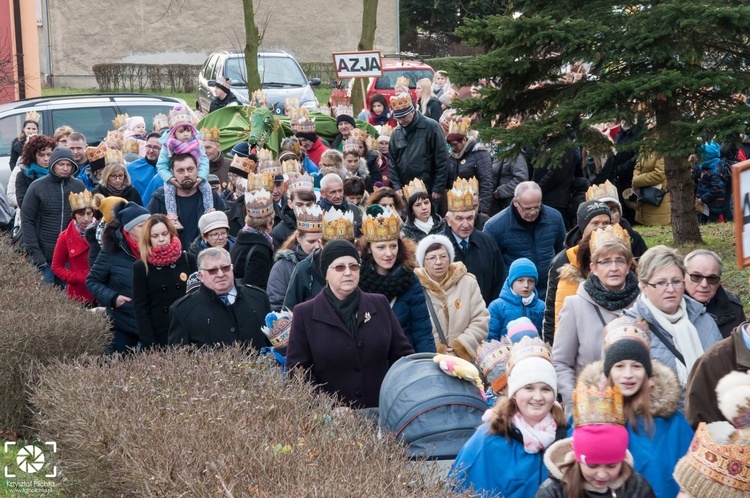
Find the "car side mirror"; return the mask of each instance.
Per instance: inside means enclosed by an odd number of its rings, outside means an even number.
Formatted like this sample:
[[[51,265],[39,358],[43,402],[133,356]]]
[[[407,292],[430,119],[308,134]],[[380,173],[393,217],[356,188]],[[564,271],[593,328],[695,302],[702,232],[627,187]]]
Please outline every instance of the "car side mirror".
[[[338,82],[336,80],[332,80],[334,81],[329,82],[328,87],[332,89],[333,89],[337,88]]]
[[[207,84],[208,84],[209,87],[215,87],[216,83],[216,81],[214,80],[208,80]]]
[[[320,78],[314,78],[308,82],[312,86],[316,86],[320,85],[321,81]]]

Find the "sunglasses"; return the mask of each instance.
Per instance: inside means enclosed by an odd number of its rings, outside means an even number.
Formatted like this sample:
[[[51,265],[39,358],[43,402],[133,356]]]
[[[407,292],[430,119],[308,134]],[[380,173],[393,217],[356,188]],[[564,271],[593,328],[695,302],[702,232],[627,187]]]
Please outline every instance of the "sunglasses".
[[[224,265],[219,267],[213,268],[202,268],[201,270],[209,275],[214,276],[220,271],[223,273],[227,273],[231,271],[232,271],[233,267],[232,263],[227,265]]]
[[[339,274],[345,272],[347,268],[353,273],[359,272],[361,264],[357,263],[353,263],[349,264],[341,264],[334,266],[329,267]]]
[[[706,279],[707,283],[711,285],[717,285],[720,281],[721,277],[716,275],[708,275],[708,276],[697,273],[692,273],[694,274],[689,274],[690,280],[694,283],[700,283],[704,279]]]

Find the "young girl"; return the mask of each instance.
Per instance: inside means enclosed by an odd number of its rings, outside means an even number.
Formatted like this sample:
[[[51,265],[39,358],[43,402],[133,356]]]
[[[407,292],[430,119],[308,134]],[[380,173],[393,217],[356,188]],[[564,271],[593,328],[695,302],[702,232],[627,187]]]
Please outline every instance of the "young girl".
[[[392,116],[391,111],[384,96],[380,94],[374,94],[370,100],[370,113],[368,119],[369,123],[375,126],[382,126],[387,124],[393,127],[397,126],[395,120]]]
[[[432,86],[432,92],[436,98],[440,98],[444,94],[452,90],[451,84],[446,72],[442,70],[439,70],[434,73],[433,77]]]
[[[207,180],[209,173],[209,162],[201,141],[198,131],[192,123],[189,111],[177,105],[170,113],[170,132],[162,137],[162,141],[166,146],[162,148],[157,164],[157,171],[164,182],[164,194],[167,216],[179,231],[182,227],[177,217],[176,188],[179,186],[170,169],[169,164],[171,156],[175,154],[189,154],[194,157],[198,166],[198,189],[202,195],[204,213],[214,210],[212,190]]]
[[[124,132],[124,141],[132,137],[138,140],[145,140],[146,136],[146,128],[145,119],[141,116],[134,116],[126,119],[126,124],[127,128]]]
[[[538,279],[538,272],[533,262],[526,258],[521,258],[514,261],[511,265],[508,277],[501,291],[500,296],[491,303],[488,308],[490,319],[488,341],[494,339],[498,340],[507,333],[508,322],[521,317],[528,317],[538,330],[542,330],[542,321],[544,313],[544,303],[539,300],[535,286]]]

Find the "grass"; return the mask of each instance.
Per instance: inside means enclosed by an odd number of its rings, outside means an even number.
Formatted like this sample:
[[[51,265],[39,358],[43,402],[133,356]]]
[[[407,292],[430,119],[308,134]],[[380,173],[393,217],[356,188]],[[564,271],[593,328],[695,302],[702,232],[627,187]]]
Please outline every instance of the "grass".
[[[18,440],[15,446],[9,446],[7,454],[4,450],[6,441],[0,440],[0,498],[7,497],[27,497],[38,496],[57,497],[64,496],[54,488],[58,486],[51,486],[37,483],[53,483],[56,485],[63,477],[59,476],[55,478],[46,478],[43,474],[52,472],[46,467],[40,472],[33,474],[26,474],[20,471],[16,463],[16,457],[20,449],[27,443],[22,440]],[[9,473],[17,475],[13,478],[5,478],[5,471],[7,466]]]

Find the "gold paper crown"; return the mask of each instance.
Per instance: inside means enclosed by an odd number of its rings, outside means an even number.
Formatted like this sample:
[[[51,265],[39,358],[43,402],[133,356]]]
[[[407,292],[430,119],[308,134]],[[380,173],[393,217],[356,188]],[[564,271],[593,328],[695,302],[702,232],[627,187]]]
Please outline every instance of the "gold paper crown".
[[[353,213],[350,211],[343,212],[333,207],[323,215],[323,239],[327,241],[342,239],[350,241],[354,239],[354,222]]]
[[[404,87],[409,88],[410,84],[410,81],[408,77],[403,76],[399,76],[396,81],[395,85]]]
[[[107,148],[106,142],[102,141],[97,147],[87,147],[85,152],[89,162],[93,162],[102,159],[106,158]]]
[[[251,95],[250,102],[251,106],[256,107],[261,107],[267,105],[267,95],[265,91],[259,90],[255,90]]]
[[[381,214],[374,217],[367,213],[362,222],[361,230],[363,238],[365,242],[378,242],[394,240],[399,238],[402,221],[398,214],[389,207],[386,207]]]
[[[365,141],[367,150],[378,150],[378,140],[372,136],[368,135]]]
[[[463,191],[458,189],[455,187],[447,192],[447,197],[448,211],[455,213],[473,211],[473,192],[470,190]]]
[[[155,115],[152,121],[153,130],[156,131],[164,129],[169,127],[169,117],[165,114],[161,113],[156,115]]]
[[[345,154],[352,152],[359,154],[360,147],[361,143],[360,140],[353,138],[349,138],[344,141],[342,148],[342,153]]]
[[[341,105],[346,106],[350,105],[351,97],[347,93],[347,89],[333,89],[330,96],[330,100],[332,107],[336,108]]]
[[[591,233],[589,245],[591,255],[599,248],[607,242],[614,241],[624,245],[629,249],[631,248],[631,241],[628,232],[622,228],[619,224],[615,224],[599,228]]]
[[[301,170],[300,163],[295,159],[290,159],[281,163],[281,169],[282,173],[290,178],[295,178],[301,174]]]
[[[552,364],[551,351],[549,346],[538,337],[523,336],[521,340],[513,345],[510,352],[510,356],[508,360],[507,373],[511,374],[513,367],[521,361],[528,358],[536,357],[544,359],[548,361]]]
[[[237,154],[233,158],[230,164],[230,168],[234,168],[243,171],[248,174],[255,170],[256,165],[255,161],[249,158],[244,158]]]
[[[107,134],[106,139],[105,139],[107,142],[112,141],[120,142],[120,147],[123,140],[123,134],[121,131],[117,130],[112,130],[114,131],[108,131]]]
[[[116,130],[118,130],[123,127],[126,126],[129,116],[126,112],[126,114],[118,114],[112,122],[113,125]]]
[[[472,177],[468,179],[458,178],[454,181],[453,188],[465,193],[470,191],[474,195],[479,193],[478,181],[476,177]]]
[[[304,117],[300,117],[297,123],[297,131],[303,133],[315,133],[316,130],[315,125],[315,120],[307,118],[305,115]]]
[[[181,106],[177,106],[171,110],[169,114],[169,124],[170,128],[174,128],[177,124],[184,123],[193,123],[193,116],[191,112],[185,107]]]
[[[291,98],[285,98],[284,102],[285,114],[291,118],[292,116],[292,112],[300,108],[300,100],[296,96]]]
[[[314,180],[310,175],[305,174],[305,175],[298,176],[290,180],[290,183],[288,191],[290,196],[295,192],[305,190],[312,192],[314,192]]]
[[[579,381],[572,395],[574,414],[574,427],[599,424],[625,425],[625,419],[623,411],[623,397],[618,386],[608,386],[603,390],[594,385],[586,386],[584,382]]]
[[[378,140],[385,137],[389,137],[393,134],[393,129],[390,125],[386,124],[387,125],[383,125],[380,129],[380,132],[378,138]]]
[[[366,143],[367,134],[368,136],[367,132],[358,128],[353,128],[350,132],[349,138],[352,139],[356,140],[362,143]]]
[[[250,192],[254,192],[263,190],[272,191],[274,184],[274,175],[270,174],[266,172],[260,173],[249,173],[248,177],[248,181],[247,190]]]
[[[638,341],[644,345],[646,350],[650,350],[650,330],[648,325],[642,318],[635,318],[624,315],[608,323],[604,328],[603,349],[606,352],[613,343],[620,340],[634,340]]]
[[[287,345],[292,325],[292,312],[273,312],[266,316],[266,324],[269,320],[269,317],[273,316],[273,322],[271,327],[265,326],[261,327],[262,332],[267,336],[274,348],[282,348]]]
[[[465,136],[469,133],[471,121],[469,118],[455,117],[449,122],[449,128],[448,135],[457,134]]]
[[[429,193],[423,181],[418,178],[414,178],[410,183],[402,187],[403,193],[407,201],[416,193],[424,192],[425,194]]]
[[[272,215],[274,211],[270,192],[262,188],[256,192],[245,192],[245,206],[247,215],[253,218],[264,218]]]
[[[602,184],[590,186],[586,193],[585,201],[598,200],[605,202],[610,201],[617,202],[619,205],[619,200],[617,187],[615,186],[607,180]]]
[[[390,107],[395,111],[405,110],[412,106],[412,101],[411,96],[405,92],[395,96],[390,97]]]
[[[282,175],[282,168],[281,164],[277,161],[273,160],[265,160],[259,162],[258,167],[258,171],[261,173],[266,173],[272,176],[278,175]]]
[[[32,110],[33,111],[27,111],[25,115],[24,121],[32,121],[38,123],[41,119],[41,118],[40,114],[36,111]]]
[[[139,154],[139,143],[138,139],[132,138],[132,137],[125,140],[124,139],[122,151],[124,155],[128,153],[133,154]]]
[[[69,201],[72,212],[82,209],[90,208],[94,209],[93,200],[91,192],[85,189],[83,192],[77,194],[72,192],[69,195]]]
[[[201,130],[202,136],[202,140],[207,141],[219,143],[220,141],[220,131],[217,127],[209,128],[203,128]]]
[[[122,164],[126,164],[123,157],[123,153],[121,150],[108,148],[106,152],[106,159],[105,161],[106,165],[115,164],[115,163]]]
[[[353,117],[354,117],[353,107],[350,105],[340,104],[336,106],[336,116],[343,115],[347,115]]]
[[[476,363],[482,373],[491,384],[495,378],[490,378],[493,370],[502,363],[503,367],[503,374],[505,371],[505,366],[510,356],[512,344],[505,334],[505,336],[501,336],[501,340],[492,340],[488,342],[483,342],[477,349],[475,355]]]
[[[259,163],[263,161],[273,161],[273,151],[268,149],[260,149],[257,153]]]
[[[319,205],[316,204],[312,206],[300,209],[296,214],[297,222],[297,228],[300,232],[307,233],[321,233],[323,230],[323,222],[324,212]]]

